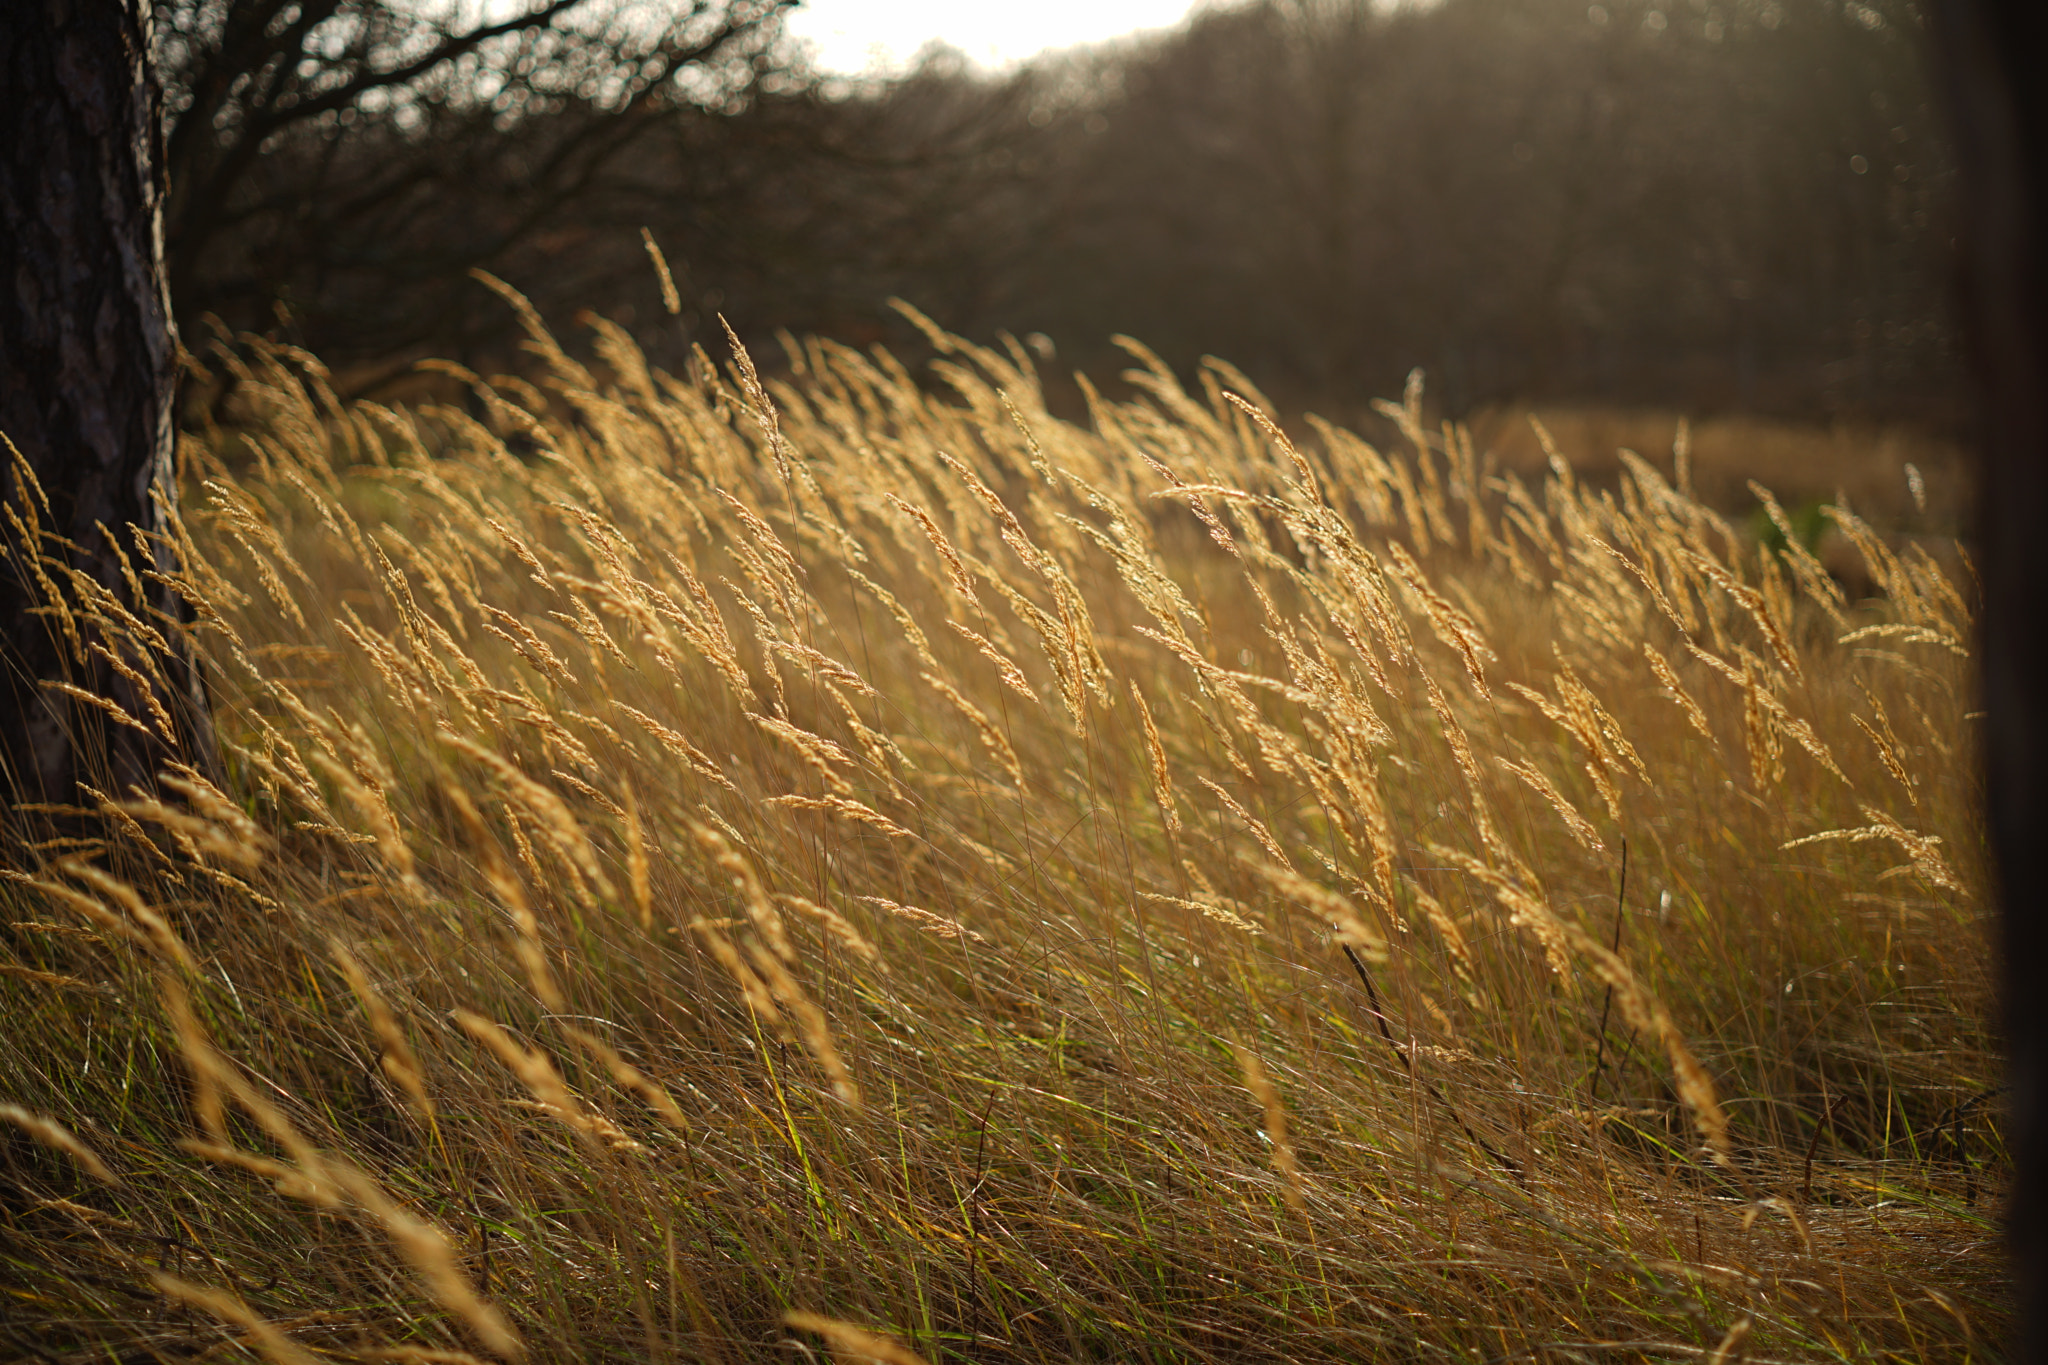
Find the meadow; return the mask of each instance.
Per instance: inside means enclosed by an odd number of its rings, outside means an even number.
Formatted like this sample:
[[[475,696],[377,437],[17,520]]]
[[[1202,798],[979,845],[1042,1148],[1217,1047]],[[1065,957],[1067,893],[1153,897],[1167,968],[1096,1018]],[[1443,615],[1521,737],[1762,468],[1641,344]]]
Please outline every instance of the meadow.
[[[225,773],[171,772],[164,793],[105,792],[2,882],[0,1345],[17,1360],[531,1361],[1929,1361],[1997,1358],[2007,1310],[1996,1214],[2004,1181],[1971,665],[1973,583],[1964,551],[1895,536],[1833,506],[1801,525],[1759,486],[1735,506],[1695,498],[1691,451],[1546,451],[1539,476],[1507,472],[1459,426],[1426,422],[1420,385],[1381,406],[1398,443],[1309,422],[1285,435],[1250,379],[1213,362],[1190,389],[1133,342],[1130,402],[1093,395],[1085,423],[1051,417],[1029,354],[927,331],[941,358],[927,374],[823,340],[792,341],[773,381],[740,352],[654,373],[623,331],[598,320],[571,356],[511,291],[534,363],[520,378],[435,367],[463,402],[343,404],[312,356],[253,344],[233,356],[238,422],[185,439],[177,574],[212,674]],[[55,574],[51,620],[135,644],[169,628]],[[167,724],[104,702],[106,726]]]

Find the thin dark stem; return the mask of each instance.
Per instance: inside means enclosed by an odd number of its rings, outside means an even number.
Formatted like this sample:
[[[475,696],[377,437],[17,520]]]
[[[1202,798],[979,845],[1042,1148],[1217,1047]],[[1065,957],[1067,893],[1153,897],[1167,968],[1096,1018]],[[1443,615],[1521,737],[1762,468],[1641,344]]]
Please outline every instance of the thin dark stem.
[[[976,1273],[979,1243],[980,1239],[975,1217],[979,1192],[985,1179],[984,1168],[988,1122],[999,1092],[992,1088],[978,1123],[978,1135],[974,1167],[976,1177],[962,1200],[968,1235],[967,1282],[971,1291],[977,1284]]]
[[[1601,1076],[1604,1065],[1604,1052],[1606,1033],[1613,997],[1613,987],[1611,982],[1605,993],[1598,1033],[1596,1060],[1591,1083],[1592,1097],[1597,1103]],[[1612,951],[1619,954],[1624,921],[1626,881],[1628,866],[1628,845],[1625,837],[1621,843],[1621,863]]]
[[[1847,1096],[1837,1096],[1829,1103],[1821,1120],[1817,1124],[1805,1156],[1801,1195],[1801,1204],[1811,1204],[1812,1171],[1815,1155],[1823,1132],[1832,1125],[1836,1110]]]
[[[1408,1051],[1395,1038],[1380,1005],[1375,986],[1362,960],[1348,943],[1341,947],[1365,987],[1370,1010],[1382,1037],[1411,1079],[1420,1083],[1434,1100],[1449,1114],[1467,1139],[1482,1149],[1492,1161],[1526,1190],[1527,1184],[1519,1164],[1495,1148],[1471,1128],[1459,1110],[1431,1080],[1418,1074]]]

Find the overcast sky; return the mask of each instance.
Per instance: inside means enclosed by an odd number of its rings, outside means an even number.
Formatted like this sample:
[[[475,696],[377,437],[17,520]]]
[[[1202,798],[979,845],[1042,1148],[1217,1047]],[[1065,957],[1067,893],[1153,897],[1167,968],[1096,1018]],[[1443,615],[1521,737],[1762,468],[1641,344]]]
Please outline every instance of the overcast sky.
[[[811,45],[813,60],[822,71],[850,75],[903,69],[928,42],[943,41],[982,66],[999,69],[1043,51],[1105,40],[1137,30],[1171,27],[1192,9],[1191,0],[922,0],[806,0],[787,20],[788,32]]]

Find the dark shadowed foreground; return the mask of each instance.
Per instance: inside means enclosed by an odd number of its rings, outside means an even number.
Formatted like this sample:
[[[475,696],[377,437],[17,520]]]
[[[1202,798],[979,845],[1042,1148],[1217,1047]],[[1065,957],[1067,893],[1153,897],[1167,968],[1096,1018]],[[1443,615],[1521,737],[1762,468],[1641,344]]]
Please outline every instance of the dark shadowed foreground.
[[[2004,1027],[2009,1050],[2015,1149],[2021,1174],[2010,1210],[2018,1297],[2027,1314],[2016,1343],[2018,1360],[2048,1362],[2048,1012],[2039,985],[2048,957],[2048,911],[2037,870],[2043,832],[2048,829],[2048,638],[2040,605],[2048,588],[2048,556],[2040,533],[2048,515],[2048,267],[2041,250],[2048,224],[2048,100],[2035,67],[2048,42],[2048,20],[2039,7],[2003,0],[1948,0],[1935,8],[1952,118],[1964,158],[1963,296],[1980,393],[1983,488],[1977,532],[1984,567],[1983,686],[1988,717],[1985,753],[1990,838],[2000,872],[2005,980]]]

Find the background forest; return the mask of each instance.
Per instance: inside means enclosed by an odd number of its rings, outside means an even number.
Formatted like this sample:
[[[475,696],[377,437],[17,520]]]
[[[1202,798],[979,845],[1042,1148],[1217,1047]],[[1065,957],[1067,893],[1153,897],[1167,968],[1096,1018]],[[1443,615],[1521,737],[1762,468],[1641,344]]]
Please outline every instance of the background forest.
[[[204,314],[315,349],[363,390],[428,352],[481,362],[503,330],[499,306],[466,275],[481,266],[518,286],[556,323],[589,309],[623,323],[666,366],[717,334],[717,312],[769,354],[773,329],[919,348],[916,334],[884,306],[898,295],[965,336],[1042,333],[1067,367],[1114,374],[1113,333],[1138,335],[1184,374],[1206,353],[1228,357],[1283,401],[1353,420],[1419,365],[1453,415],[1504,402],[1588,402],[1804,417],[1955,420],[1959,360],[1948,308],[1951,165],[1922,65],[1919,13],[1905,0],[1451,0],[1428,6],[1297,0],[1209,7],[1179,29],[990,75],[939,49],[900,80],[859,82],[807,73],[770,0],[689,12],[570,9],[555,26],[506,32],[406,83],[388,79],[433,44],[432,24],[374,4],[248,5],[168,0],[159,22],[173,110],[169,254],[188,345],[205,340]],[[684,311],[669,319],[641,243],[646,227],[675,266]]]

